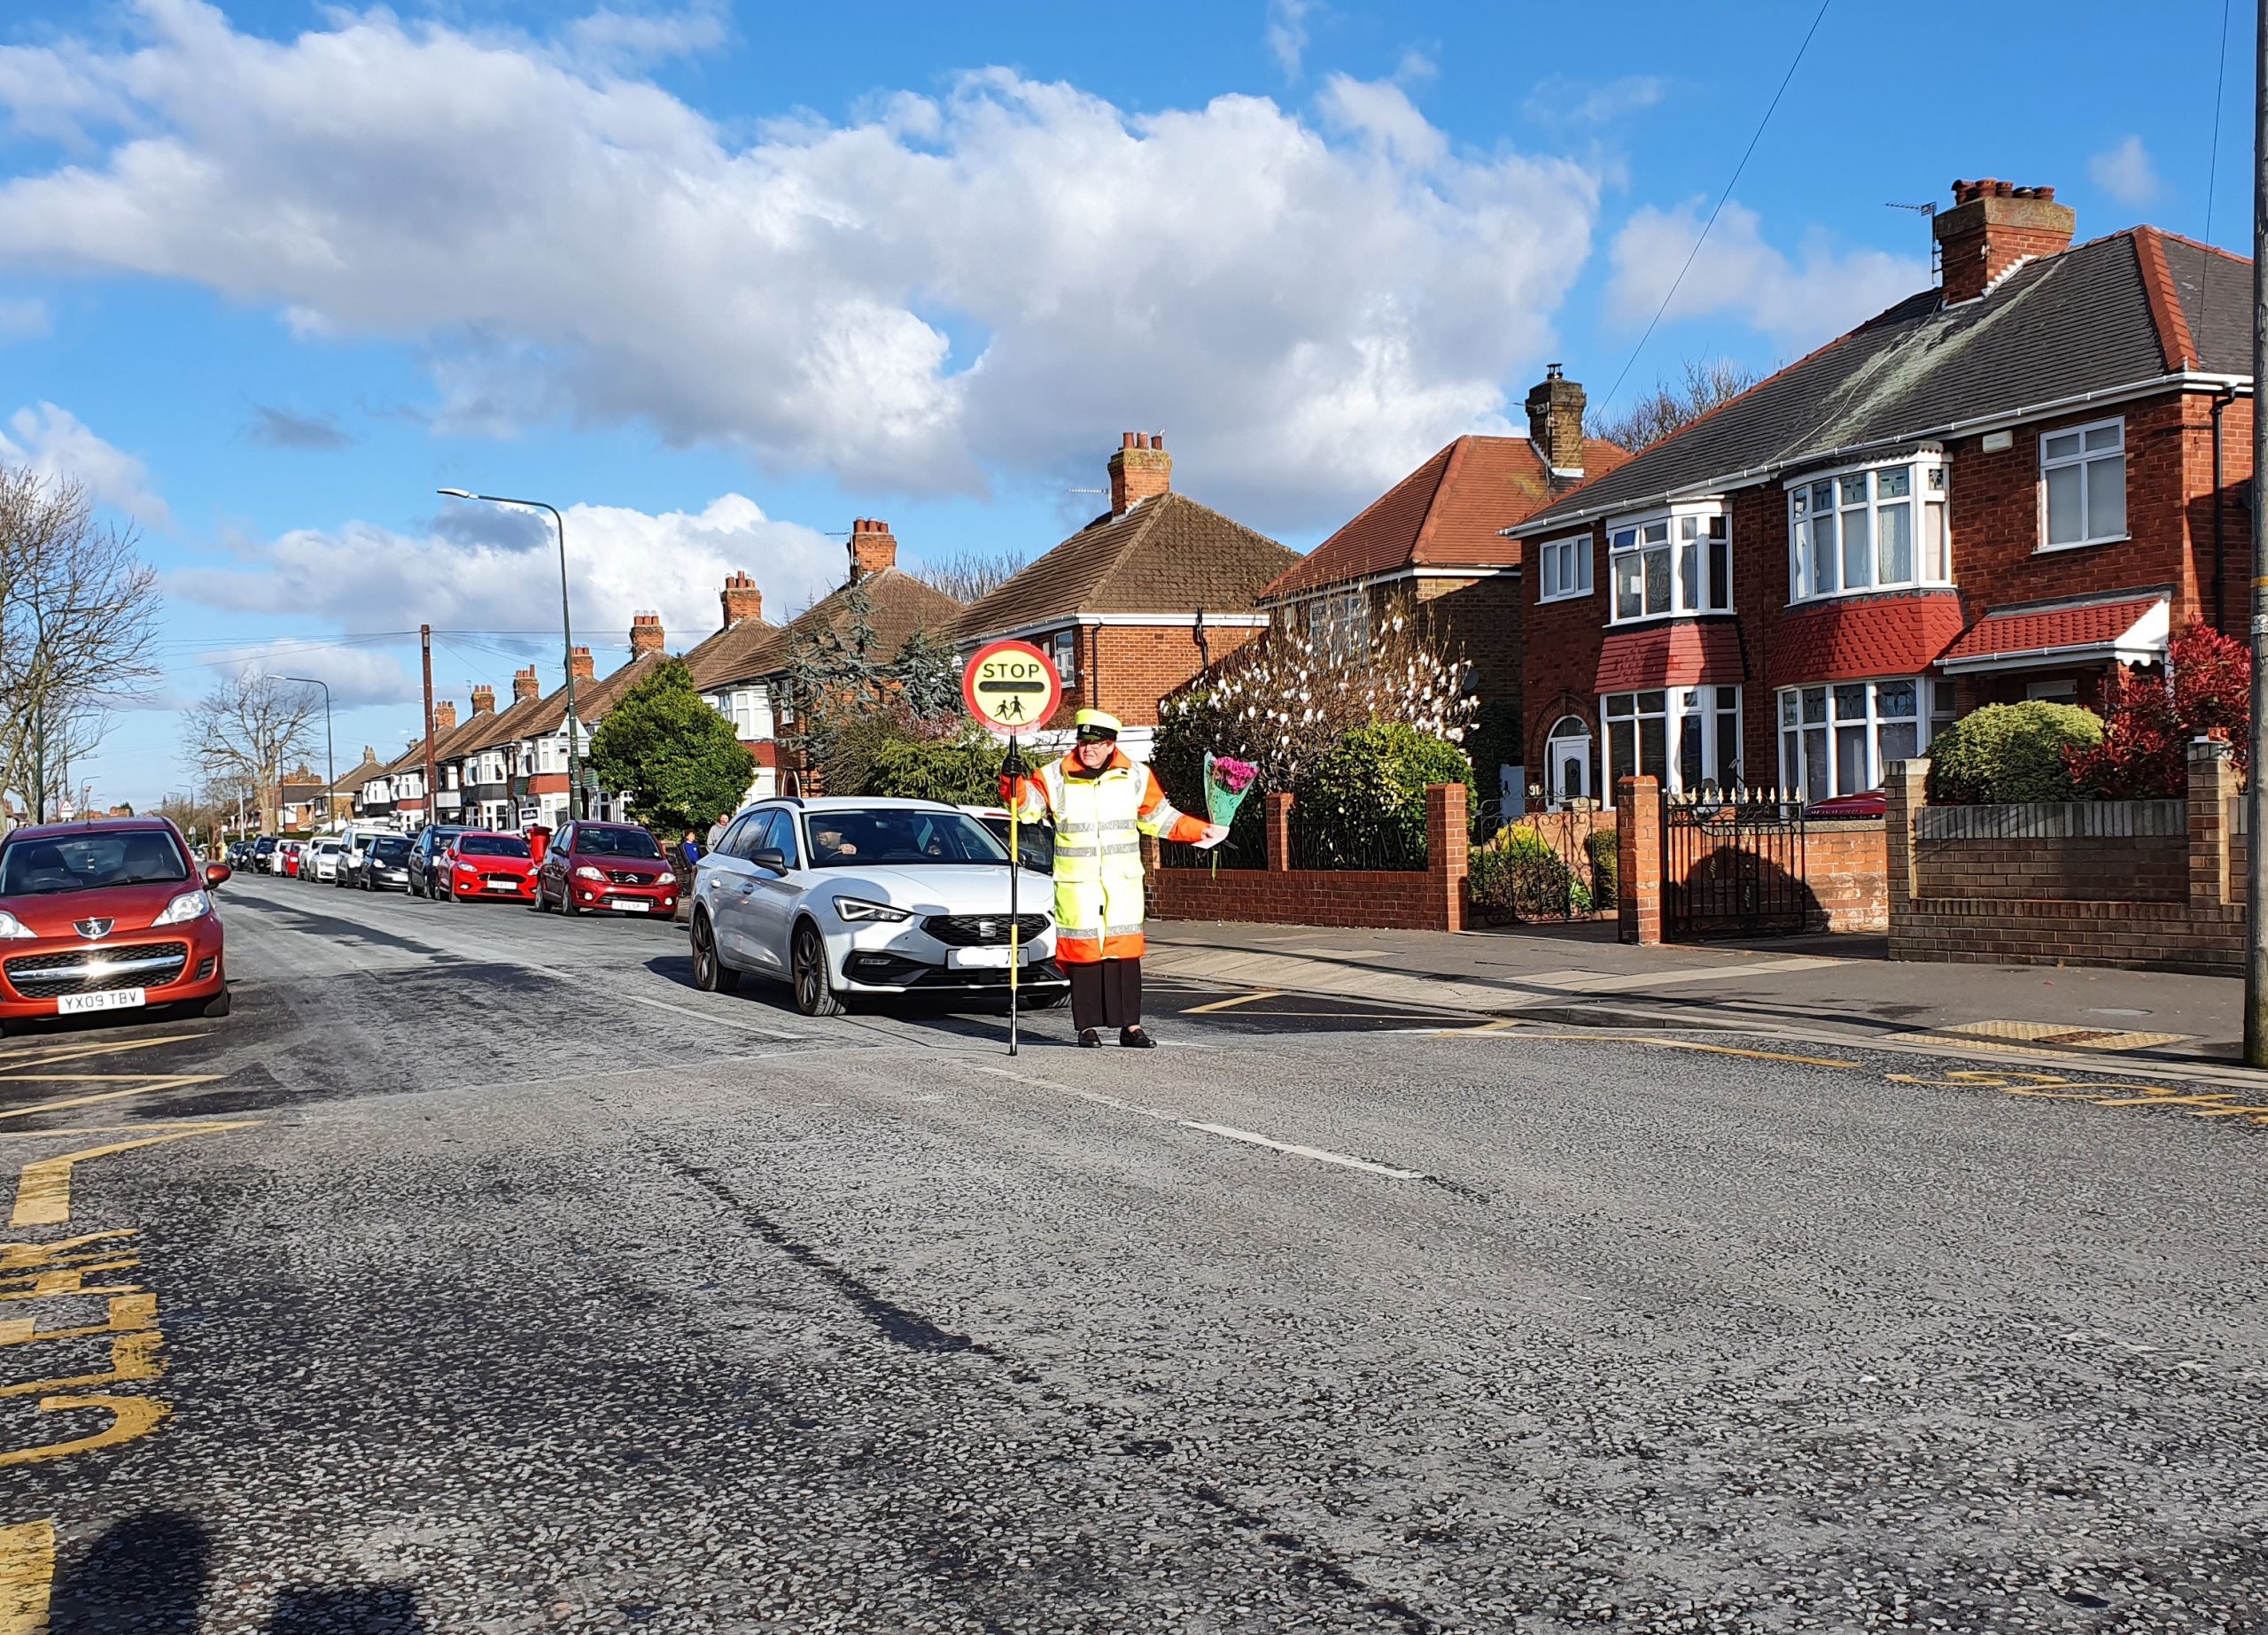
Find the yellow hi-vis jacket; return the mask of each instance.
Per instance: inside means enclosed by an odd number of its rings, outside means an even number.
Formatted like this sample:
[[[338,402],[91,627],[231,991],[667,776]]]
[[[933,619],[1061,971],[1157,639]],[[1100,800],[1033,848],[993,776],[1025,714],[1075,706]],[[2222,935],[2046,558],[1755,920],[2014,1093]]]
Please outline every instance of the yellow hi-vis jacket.
[[[1097,775],[1074,771],[1076,761],[1068,756],[1018,782],[1018,820],[1032,823],[1051,816],[1054,828],[1053,877],[1058,960],[1068,965],[1138,958],[1144,954],[1144,875],[1138,838],[1142,833],[1185,842],[1202,839],[1208,825],[1182,814],[1169,803],[1152,771],[1115,749],[1109,763]]]

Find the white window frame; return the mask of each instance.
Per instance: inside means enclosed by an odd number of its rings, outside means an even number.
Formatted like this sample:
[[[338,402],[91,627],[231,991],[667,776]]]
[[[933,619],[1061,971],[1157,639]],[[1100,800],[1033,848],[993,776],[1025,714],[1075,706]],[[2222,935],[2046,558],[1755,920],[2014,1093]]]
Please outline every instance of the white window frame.
[[[1902,589],[1953,585],[1948,466],[1941,451],[1924,450],[1897,459],[1849,466],[1785,481],[1789,521],[1789,601],[1790,605]],[[1908,573],[1899,577],[1886,574],[1881,550],[1887,515],[1904,508]],[[1820,515],[1819,490],[1830,490],[1829,514],[1836,523],[1829,548],[1834,584],[1822,586],[1816,579],[1814,545]],[[1862,580],[1852,579],[1850,549],[1854,521],[1861,519],[1866,526]]]
[[[747,742],[760,742],[774,738],[774,730],[768,688],[759,686],[733,687],[721,697],[719,708],[733,727],[737,738]]]
[[[2128,519],[2127,452],[2123,416],[2040,433],[2039,439],[2039,514],[2040,552],[2082,548],[2131,538]],[[2079,471],[2081,537],[2062,540],[2052,539],[2049,492],[2054,473],[2076,469]],[[2095,527],[2097,467],[2115,464],[2117,471],[2118,523],[2116,531],[2098,532]],[[2071,453],[2051,455],[2049,445],[2067,438],[2077,439]],[[2097,435],[2107,432],[2115,435],[2115,445],[2090,447]]]
[[[1734,612],[1730,510],[1721,500],[1679,503],[1666,509],[1618,518],[1607,524],[1609,624],[1632,624],[1663,618]],[[1645,558],[1661,555],[1665,606],[1650,609]],[[1622,591],[1625,562],[1637,561],[1638,611],[1625,613]]]
[[[1580,599],[1594,593],[1593,573],[1594,540],[1591,533],[1586,533],[1543,542],[1537,549],[1540,601],[1549,602]]]
[[[1076,685],[1077,675],[1077,626],[1054,632],[1049,639],[1048,650],[1051,660],[1064,687],[1068,688]]]
[[[1351,661],[1360,658],[1368,649],[1371,637],[1369,595],[1363,588],[1355,588],[1327,592],[1308,601],[1305,605],[1305,627],[1310,646],[1325,656]]]
[[[1885,677],[1860,681],[1820,682],[1777,689],[1775,704],[1781,783],[1806,802],[1884,787],[1891,759],[1882,750],[1883,728],[1914,725],[1915,742],[1912,756],[1925,756],[1934,736],[1954,719],[1953,683],[1940,677]],[[1912,714],[1885,714],[1882,708],[1882,689],[1905,686],[1915,689]],[[1848,765],[1843,742],[1846,731],[1858,734],[1858,765]],[[1810,775],[1816,769],[1821,775],[1815,785]],[[1814,767],[1814,746],[1822,760]],[[1815,699],[1817,714],[1807,714]]]
[[[1724,787],[1741,780],[1744,692],[1739,686],[1702,686],[1648,689],[1603,695],[1599,701],[1600,733],[1606,803],[1611,805],[1621,777],[1645,770],[1643,722],[1660,719],[1664,724],[1664,757],[1658,776],[1664,788],[1675,794],[1707,787]],[[1689,787],[1683,772],[1688,726],[1698,720],[1699,780]],[[1619,753],[1618,728],[1627,728],[1631,753],[1627,767]],[[1730,740],[1729,769],[1726,757],[1727,734]]]

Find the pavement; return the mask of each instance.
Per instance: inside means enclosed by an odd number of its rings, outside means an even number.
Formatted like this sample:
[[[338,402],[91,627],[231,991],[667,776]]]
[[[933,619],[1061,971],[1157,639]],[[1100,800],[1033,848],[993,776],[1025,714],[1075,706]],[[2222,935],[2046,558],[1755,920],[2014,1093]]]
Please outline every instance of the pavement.
[[[2256,1224],[2268,1110],[2120,1074],[1699,1028],[1596,1027],[1404,1000],[1383,980],[1344,997],[1153,968],[1153,1052],[1074,1050],[1062,1011],[1038,1013],[1013,1059],[999,1015],[931,1006],[805,1019],[762,983],[726,996],[693,990],[680,930],[239,878],[223,889],[237,1013],[48,1027],[0,1043],[0,1197],[14,1174],[0,1302],[0,1635],[625,1631],[2249,1631],[2268,1595],[2268,1342]]]
[[[2233,1084],[2268,1084],[2241,1067],[2242,983],[2233,978],[2071,967],[1891,962],[1881,935],[1815,935],[1742,943],[1622,945],[1611,921],[1449,934],[1179,921],[1153,926],[1149,970],[1304,993],[1381,997],[1494,1015],[1607,1027],[1679,1027],[1760,1032],[1782,1038],[1925,1053],[1973,1053],[1980,1048],[2013,1065],[2118,1064]]]

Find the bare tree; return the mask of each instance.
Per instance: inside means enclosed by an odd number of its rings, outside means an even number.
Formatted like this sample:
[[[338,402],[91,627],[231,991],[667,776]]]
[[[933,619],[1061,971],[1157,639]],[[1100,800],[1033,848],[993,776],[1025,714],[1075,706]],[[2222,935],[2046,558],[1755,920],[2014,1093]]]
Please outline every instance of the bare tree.
[[[1728,359],[1689,358],[1682,362],[1680,380],[1658,380],[1652,390],[1619,415],[1596,417],[1587,430],[1587,435],[1609,440],[1634,453],[1667,436],[1720,404],[1753,386],[1760,377],[1757,373]]]
[[[288,762],[310,755],[315,740],[313,726],[321,715],[321,695],[315,688],[246,671],[221,680],[187,713],[188,756],[209,781],[231,787],[248,785],[255,793],[263,830],[272,830],[279,818],[280,782]]]
[[[113,707],[144,694],[159,671],[153,654],[159,610],[153,570],[140,558],[134,532],[97,521],[92,500],[82,484],[43,477],[27,469],[0,467],[0,792],[20,794],[33,812],[52,809],[70,759],[88,754],[109,729]]]
[[[963,604],[973,604],[1012,578],[1028,564],[1022,554],[1004,548],[995,550],[965,549],[942,561],[926,564],[913,576]]]

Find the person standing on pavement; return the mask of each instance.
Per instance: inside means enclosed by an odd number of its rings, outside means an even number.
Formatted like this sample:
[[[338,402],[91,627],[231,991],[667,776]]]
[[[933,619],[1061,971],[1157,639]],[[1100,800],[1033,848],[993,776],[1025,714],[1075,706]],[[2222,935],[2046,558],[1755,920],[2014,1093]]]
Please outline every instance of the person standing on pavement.
[[[1138,839],[1141,834],[1210,846],[1226,837],[1227,827],[1185,816],[1169,803],[1151,769],[1133,763],[1117,746],[1122,724],[1099,709],[1080,709],[1075,717],[1076,740],[1069,754],[1019,780],[1002,774],[1002,799],[1015,807],[1020,822],[1052,821],[1055,833],[1053,871],[1057,957],[1070,982],[1074,1025],[1081,1048],[1099,1048],[1100,1028],[1115,1027],[1122,1047],[1147,1049],[1156,1042],[1141,1025],[1140,961],[1145,951],[1145,879]]]

